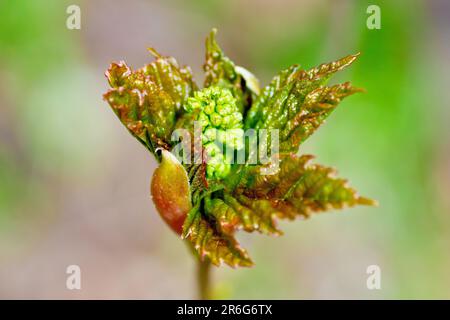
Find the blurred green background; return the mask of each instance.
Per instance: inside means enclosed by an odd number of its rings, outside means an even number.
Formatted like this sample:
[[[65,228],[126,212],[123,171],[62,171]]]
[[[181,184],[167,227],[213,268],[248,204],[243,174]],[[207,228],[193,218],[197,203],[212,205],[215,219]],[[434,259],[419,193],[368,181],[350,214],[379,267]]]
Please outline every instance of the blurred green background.
[[[216,296],[223,298],[313,299],[450,298],[450,151],[449,128],[450,2],[443,0],[371,0],[306,0],[116,1],[96,0],[86,1],[0,0],[0,298],[195,298],[195,265],[184,246],[161,221],[149,199],[149,181],[156,164],[151,155],[127,133],[101,96],[108,86],[103,74],[111,61],[125,60],[135,69],[152,60],[145,48],[151,46],[193,68],[197,82],[201,84],[205,37],[213,26],[219,29],[219,40],[227,55],[256,74],[265,85],[277,71],[296,62],[308,68],[359,51],[362,55],[354,65],[336,77],[334,81],[350,80],[357,86],[367,88],[367,93],[349,97],[300,151],[317,154],[317,161],[336,167],[361,193],[379,200],[379,208],[359,208],[315,216],[311,220],[280,223],[286,234],[278,239],[256,234],[239,236],[256,262],[255,268],[234,270],[224,266],[213,271]],[[66,290],[66,266],[78,264],[82,271],[82,291]],[[369,30],[366,26],[367,6],[377,3],[381,9],[381,30]],[[81,7],[81,30],[68,30],[66,7],[75,3]],[[374,264],[380,266],[382,278],[381,290],[368,290],[366,268]]]

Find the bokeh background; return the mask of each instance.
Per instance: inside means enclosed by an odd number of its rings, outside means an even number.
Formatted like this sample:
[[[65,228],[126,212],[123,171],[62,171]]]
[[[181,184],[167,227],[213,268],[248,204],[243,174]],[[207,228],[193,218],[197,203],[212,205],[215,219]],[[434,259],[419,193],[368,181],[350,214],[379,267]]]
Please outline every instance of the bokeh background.
[[[184,244],[171,233],[158,216],[149,197],[149,180],[157,162],[126,130],[101,98],[108,86],[103,74],[111,61],[125,60],[136,69],[152,59],[145,49],[150,46],[191,66],[199,83],[203,80],[204,38],[213,26],[219,29],[218,38],[227,55],[237,63],[251,70],[266,84],[277,71],[294,63],[309,67],[359,51],[363,54],[354,65],[336,77],[334,81],[347,80],[367,89],[367,93],[349,97],[300,151],[316,153],[318,162],[336,167],[361,193],[379,200],[379,208],[360,208],[318,215],[307,221],[281,222],[285,235],[276,239],[256,234],[240,236],[257,264],[251,269],[214,268],[215,297],[232,298],[312,299],[450,298],[450,89],[450,2],[445,0],[353,0],[220,0],[202,1],[97,0],[83,1],[0,0],[0,298],[76,299],[83,298],[187,299],[196,297],[195,265]],[[82,271],[82,290],[66,290],[66,266],[78,264]],[[67,30],[66,9],[72,3],[81,7],[82,30]],[[368,30],[366,9],[371,3],[381,6],[382,30]],[[381,266],[382,290],[368,290],[366,268],[374,264]]]

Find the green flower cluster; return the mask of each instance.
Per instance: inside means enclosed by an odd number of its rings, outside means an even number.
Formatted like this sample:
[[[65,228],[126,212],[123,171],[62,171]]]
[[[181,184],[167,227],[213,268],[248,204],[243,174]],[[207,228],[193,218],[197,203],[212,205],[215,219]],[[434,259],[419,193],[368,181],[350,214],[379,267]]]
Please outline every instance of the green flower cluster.
[[[225,154],[233,154],[234,150],[239,150],[243,148],[243,118],[237,107],[236,100],[228,89],[217,87],[210,87],[195,92],[193,97],[188,98],[187,102],[184,107],[186,111],[190,113],[196,110],[199,110],[197,118],[202,127],[202,144],[207,155],[207,177],[212,178],[223,179],[229,174],[231,167],[232,160]],[[233,152],[225,152],[231,148]]]

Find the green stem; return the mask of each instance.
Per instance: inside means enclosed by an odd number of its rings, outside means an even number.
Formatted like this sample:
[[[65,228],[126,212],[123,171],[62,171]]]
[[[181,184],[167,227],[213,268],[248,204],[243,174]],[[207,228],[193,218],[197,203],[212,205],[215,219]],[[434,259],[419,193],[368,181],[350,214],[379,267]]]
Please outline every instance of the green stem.
[[[206,300],[211,299],[211,295],[210,276],[211,263],[208,259],[204,259],[206,260],[202,261],[198,258],[198,271],[197,276],[198,286],[199,298],[203,300]]]

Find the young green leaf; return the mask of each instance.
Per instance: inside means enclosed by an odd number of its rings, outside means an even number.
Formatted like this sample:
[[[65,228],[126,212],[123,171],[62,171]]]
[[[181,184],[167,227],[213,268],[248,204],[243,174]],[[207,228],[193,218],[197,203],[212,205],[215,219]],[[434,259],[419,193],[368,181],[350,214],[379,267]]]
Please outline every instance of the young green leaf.
[[[223,52],[219,45],[217,44],[216,37],[217,30],[213,28],[206,40],[206,60],[204,66],[205,76],[204,87],[219,86],[230,90],[237,101],[240,113],[245,114],[246,110],[250,107],[253,100],[259,93],[259,82],[254,75],[247,70],[234,64]]]
[[[185,223],[184,229],[186,230],[184,236],[191,243],[198,254],[200,259],[204,260],[206,256],[214,265],[218,266],[223,262],[232,267],[240,266],[243,267],[249,267],[253,265],[253,263],[245,250],[241,248],[235,239],[217,231],[201,214],[199,211],[191,211]]]
[[[132,134],[153,152],[159,147],[169,150],[171,143],[170,138],[178,116],[182,111],[181,107],[197,87],[193,81],[189,68],[180,68],[175,60],[170,57],[162,57],[152,49],[151,53],[157,57],[155,61],[133,72],[124,62],[112,63],[105,74],[111,86],[110,90],[104,95],[104,99],[108,102],[120,120]]]
[[[245,120],[245,128],[264,129],[278,129],[283,131],[280,137],[281,152],[288,151],[296,152],[298,147],[325,119],[343,98],[361,90],[353,87],[349,83],[328,87],[323,86],[334,73],[346,67],[356,59],[357,55],[350,55],[334,62],[328,63],[306,71],[295,65],[288,68],[278,74],[262,92],[250,109]]]
[[[375,201],[358,195],[356,191],[348,186],[345,179],[337,178],[334,169],[310,163],[313,156],[305,155],[299,157],[293,154],[282,155],[279,171],[272,175],[265,175],[261,172],[265,166],[258,166],[250,167],[234,191],[234,196],[238,198],[244,196],[247,202],[247,206],[259,206],[260,212],[273,211],[278,217],[292,219],[298,216],[309,217],[312,212],[318,212],[333,209],[340,209],[357,205],[376,205]]]
[[[300,144],[308,138],[325,120],[335,109],[340,102],[346,97],[358,92],[363,92],[362,89],[354,87],[348,82],[336,85],[329,87],[325,87],[321,86],[310,92],[305,98],[300,111],[288,120],[285,125],[280,134],[280,140],[281,144],[280,149],[281,152],[296,152]]]

